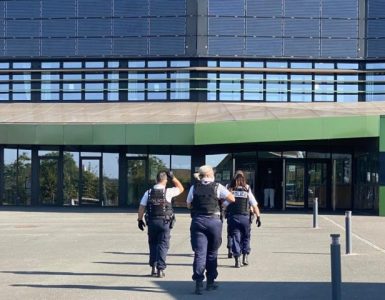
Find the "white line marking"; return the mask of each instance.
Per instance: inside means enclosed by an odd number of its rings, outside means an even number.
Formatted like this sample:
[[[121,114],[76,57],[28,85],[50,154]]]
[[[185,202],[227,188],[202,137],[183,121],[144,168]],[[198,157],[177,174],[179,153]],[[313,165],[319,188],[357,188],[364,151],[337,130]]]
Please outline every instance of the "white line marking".
[[[365,239],[354,233],[352,233],[353,236],[371,247],[385,254],[385,249],[382,248]],[[344,231],[345,231],[345,228],[339,224],[329,218],[325,216],[320,216],[335,225]]]

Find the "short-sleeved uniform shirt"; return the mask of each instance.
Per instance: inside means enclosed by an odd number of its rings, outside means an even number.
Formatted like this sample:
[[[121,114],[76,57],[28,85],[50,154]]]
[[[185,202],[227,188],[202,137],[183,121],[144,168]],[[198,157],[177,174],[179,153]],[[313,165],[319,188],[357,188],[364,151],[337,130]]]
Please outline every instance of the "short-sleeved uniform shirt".
[[[174,187],[172,188],[166,188],[166,201],[170,203],[171,203],[173,197],[177,196],[181,193],[179,189],[180,188]],[[148,198],[149,195],[151,191],[151,188],[144,193],[144,194],[140,202],[140,205],[145,206],[147,206]],[[165,189],[165,187],[163,185],[157,184],[155,185],[154,185],[153,189]]]
[[[252,192],[250,187],[248,186],[250,185],[246,185],[246,187],[248,190],[248,197],[250,206],[253,206],[258,204],[258,202],[257,202],[255,197]],[[227,202],[226,207],[229,204],[226,200],[225,203]],[[227,185],[226,187],[228,187]]]
[[[218,199],[225,199],[230,193],[222,184],[218,184],[217,191],[217,195]],[[186,201],[189,204],[191,204],[193,200],[194,192],[194,185],[192,185],[189,191]],[[203,178],[201,181],[201,183],[206,184],[210,184],[208,183],[214,182],[214,179],[212,178]],[[223,202],[226,203],[227,201]]]

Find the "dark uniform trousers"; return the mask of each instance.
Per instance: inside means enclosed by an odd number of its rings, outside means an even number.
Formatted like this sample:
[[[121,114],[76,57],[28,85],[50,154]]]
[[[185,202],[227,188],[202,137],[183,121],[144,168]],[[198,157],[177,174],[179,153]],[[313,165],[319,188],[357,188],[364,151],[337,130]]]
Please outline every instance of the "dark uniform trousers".
[[[240,214],[236,214],[229,216],[229,222],[230,232],[232,243],[232,250],[234,257],[238,257],[242,254],[250,254],[250,221],[249,214],[245,215]]]
[[[169,247],[170,236],[170,232],[169,223],[165,221],[164,217],[159,218],[150,219],[148,223],[148,239],[150,251],[150,258],[149,263],[151,267],[155,267],[160,270],[164,270],[166,267],[166,258]]]
[[[198,215],[193,217],[190,228],[192,248],[194,252],[193,273],[192,279],[196,281],[203,281],[205,277],[204,272],[206,269],[206,276],[207,280],[212,280],[216,279],[218,275],[217,268],[217,260],[218,250],[222,242],[222,223],[219,216],[214,215],[210,216],[204,215]]]

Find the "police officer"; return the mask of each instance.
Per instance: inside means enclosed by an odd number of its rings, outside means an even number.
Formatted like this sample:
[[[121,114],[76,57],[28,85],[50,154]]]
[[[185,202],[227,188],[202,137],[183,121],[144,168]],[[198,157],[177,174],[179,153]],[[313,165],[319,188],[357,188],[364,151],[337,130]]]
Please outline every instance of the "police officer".
[[[151,272],[151,276],[161,277],[165,276],[164,270],[166,269],[166,258],[169,247],[170,235],[170,230],[173,226],[175,219],[172,208],[171,202],[172,198],[182,193],[185,190],[179,180],[175,177],[171,171],[160,171],[156,176],[157,183],[150,189],[145,192],[140,202],[138,213],[138,228],[143,231],[145,226],[143,219],[144,214],[146,211],[146,222],[148,226],[148,240],[150,253],[149,258],[149,263],[152,269]],[[166,188],[168,179],[171,180],[175,187],[171,188]]]
[[[248,265],[248,256],[250,252],[250,235],[251,231],[250,222],[251,218],[250,211],[257,215],[256,223],[257,227],[261,226],[260,212],[258,208],[258,204],[250,188],[247,184],[243,171],[237,171],[228,188],[232,192],[235,197],[235,202],[228,205],[226,209],[228,217],[229,228],[232,244],[232,253],[235,259],[235,267],[237,268],[241,267],[240,256],[243,255],[242,261],[243,265]]]
[[[214,282],[218,275],[217,268],[217,258],[218,250],[222,242],[222,223],[220,219],[220,214],[219,199],[226,199],[228,203],[235,202],[234,196],[221,184],[214,182],[214,172],[211,166],[205,165],[199,168],[199,172],[193,175],[199,180],[195,184],[191,186],[187,199],[187,207],[191,210],[192,220],[190,229],[192,250],[194,251],[193,274],[192,278],[195,282],[195,294],[202,294],[204,275],[205,269],[207,281],[206,290],[215,290],[219,286]]]

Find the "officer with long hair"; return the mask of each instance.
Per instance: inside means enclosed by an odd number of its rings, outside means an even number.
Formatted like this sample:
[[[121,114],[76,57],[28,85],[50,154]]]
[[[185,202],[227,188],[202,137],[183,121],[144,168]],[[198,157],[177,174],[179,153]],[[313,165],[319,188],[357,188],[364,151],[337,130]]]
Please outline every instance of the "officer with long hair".
[[[228,188],[233,194],[235,198],[235,202],[229,204],[226,209],[229,227],[229,232],[232,244],[232,251],[235,261],[235,267],[237,268],[241,267],[240,257],[242,254],[242,264],[246,266],[249,264],[248,260],[248,256],[250,252],[251,221],[252,219],[250,213],[251,212],[257,216],[256,221],[257,226],[260,227],[261,223],[260,213],[257,202],[249,186],[246,182],[245,174],[241,171],[237,171]]]
[[[198,173],[194,174],[197,180],[192,186],[187,197],[187,206],[191,211],[192,220],[190,229],[192,250],[194,251],[193,274],[192,278],[195,282],[195,293],[199,295],[202,294],[203,285],[203,281],[205,277],[205,269],[207,281],[206,290],[210,291],[219,288],[215,280],[218,276],[217,267],[217,260],[218,250],[222,242],[222,223],[220,219],[220,208],[219,201],[225,200],[229,203],[236,201],[233,195],[224,186],[214,181],[214,172],[211,166],[205,165],[200,167]]]
[[[166,258],[169,247],[170,235],[170,231],[173,226],[175,219],[171,203],[173,197],[177,196],[184,191],[183,184],[173,175],[172,171],[161,171],[156,175],[157,183],[150,189],[145,192],[140,202],[138,213],[138,228],[143,231],[145,226],[143,219],[145,211],[148,228],[148,240],[150,253],[149,258],[149,263],[152,269],[151,272],[151,276],[163,278],[165,275],[164,271],[166,267]],[[171,188],[165,188],[169,179],[175,187]]]

